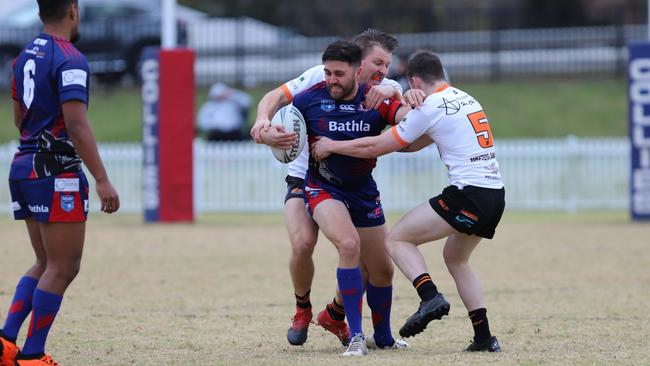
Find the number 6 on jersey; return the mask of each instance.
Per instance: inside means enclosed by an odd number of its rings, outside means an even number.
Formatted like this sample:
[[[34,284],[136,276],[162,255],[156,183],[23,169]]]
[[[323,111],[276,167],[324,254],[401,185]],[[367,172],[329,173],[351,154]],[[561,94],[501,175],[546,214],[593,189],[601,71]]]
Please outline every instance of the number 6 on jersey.
[[[36,62],[32,59],[28,59],[24,66],[23,71],[24,74],[23,79],[23,88],[24,86],[23,95],[23,101],[28,109],[29,109],[34,98],[34,94],[35,82],[33,78],[35,74]]]

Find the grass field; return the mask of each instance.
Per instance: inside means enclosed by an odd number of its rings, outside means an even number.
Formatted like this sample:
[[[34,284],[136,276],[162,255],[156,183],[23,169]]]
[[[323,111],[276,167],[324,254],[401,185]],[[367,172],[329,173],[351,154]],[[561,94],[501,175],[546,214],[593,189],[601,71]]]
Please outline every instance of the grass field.
[[[289,249],[280,213],[273,215],[225,215],[202,217],[196,224],[143,225],[139,217],[120,215],[109,217],[94,215],[88,223],[86,252],[79,277],[69,289],[51,334],[48,350],[64,365],[340,365],[455,365],[478,364],[519,365],[650,365],[648,304],[650,300],[648,224],[630,224],[623,213],[578,215],[522,214],[505,216],[494,240],[479,245],[472,264],[482,279],[493,333],[498,336],[504,351],[499,354],[467,354],[460,352],[471,337],[471,325],[441,258],[441,243],[424,246],[430,273],[453,306],[449,316],[431,324],[425,332],[409,340],[413,348],[401,352],[373,351],[364,359],[346,360],[339,355],[343,349],[333,335],[312,326],[305,346],[289,347],[285,337],[294,305],[287,265]],[[32,258],[23,226],[4,217],[0,221],[3,243],[0,247],[0,308],[5,314],[15,283]],[[331,244],[322,237],[315,252],[316,274],[311,300],[318,311],[332,298],[335,281],[336,252]],[[417,306],[416,293],[400,273],[396,272],[392,328],[396,331]],[[367,306],[364,310],[364,326],[368,334],[372,331]]]
[[[457,86],[467,91],[479,100],[487,112],[493,130],[497,138],[535,137],[562,137],[570,134],[587,137],[598,136],[623,136],[627,135],[626,94],[626,80],[568,80],[566,81],[520,81],[493,83],[459,83]],[[141,99],[139,89],[132,88],[109,90],[94,88],[91,97],[89,112],[90,121],[99,141],[139,141],[141,137]],[[18,138],[12,122],[11,100],[7,92],[2,92],[0,96],[0,143]],[[250,120],[254,122],[256,105],[267,90],[265,87],[250,90],[255,102],[250,114]],[[196,109],[206,100],[207,89],[199,89],[196,94]]]

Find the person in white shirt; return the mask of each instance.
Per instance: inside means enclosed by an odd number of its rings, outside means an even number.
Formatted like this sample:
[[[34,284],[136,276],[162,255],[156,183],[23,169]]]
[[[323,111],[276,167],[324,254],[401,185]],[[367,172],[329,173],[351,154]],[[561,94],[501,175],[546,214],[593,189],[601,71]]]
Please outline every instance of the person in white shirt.
[[[216,83],[211,87],[208,95],[208,99],[201,107],[198,114],[198,127],[201,132],[206,132],[208,141],[235,141],[247,139],[243,129],[248,117],[248,113],[251,103],[251,96],[244,92],[230,87],[222,83]]]
[[[335,141],[322,137],[311,147],[311,154],[318,161],[332,154],[340,154],[363,158],[377,157],[395,151],[415,151],[435,142],[442,161],[447,165],[450,184],[443,192],[405,214],[387,235],[386,245],[392,258],[403,273],[412,283],[421,299],[420,307],[405,323],[399,333],[404,337],[413,336],[423,331],[429,322],[448,314],[450,305],[436,287],[427,271],[425,260],[416,246],[447,237],[442,256],[455,282],[460,296],[467,310],[474,329],[474,339],[465,351],[501,351],[498,341],[490,332],[481,286],[469,263],[470,255],[482,238],[492,239],[505,207],[505,191],[495,153],[493,136],[486,116],[480,103],[470,95],[447,84],[439,57],[431,51],[419,50],[409,58],[407,73],[411,87],[423,90],[427,97],[421,106],[411,111],[395,126],[381,135],[345,141]]]
[[[284,210],[286,223],[292,250],[289,267],[292,279],[296,301],[296,313],[287,334],[288,342],[293,345],[301,345],[306,341],[309,324],[312,318],[310,294],[314,271],[312,256],[318,235],[318,227],[307,211],[303,197],[303,186],[308,164],[309,151],[306,145],[300,156],[288,166],[287,187]],[[398,41],[393,36],[374,29],[368,29],[354,38],[354,43],[360,46],[362,50],[361,73],[358,80],[373,86],[366,96],[366,108],[376,108],[385,100],[391,97],[402,99],[410,105],[416,105],[424,100],[424,95],[421,90],[402,97],[400,85],[393,80],[385,79],[391,61],[392,53],[398,46]],[[296,139],[295,132],[286,132],[279,126],[270,126],[270,119],[279,108],[290,103],[295,95],[325,80],[324,66],[321,64],[306,71],[298,77],[268,92],[258,104],[257,119],[251,130],[251,135],[256,142],[279,148],[288,148]],[[373,285],[380,287],[387,287],[391,285],[394,271],[390,258],[383,244],[383,239],[372,237],[361,237],[361,244],[368,252],[377,253],[371,260],[367,258],[366,267],[370,267],[374,279]],[[342,299],[338,293],[335,299],[322,311],[316,317],[316,323],[336,335],[343,345],[347,345],[349,341],[349,329],[344,320],[344,309]],[[401,348],[409,346],[400,339],[386,348]],[[362,268],[367,277],[367,268]]]

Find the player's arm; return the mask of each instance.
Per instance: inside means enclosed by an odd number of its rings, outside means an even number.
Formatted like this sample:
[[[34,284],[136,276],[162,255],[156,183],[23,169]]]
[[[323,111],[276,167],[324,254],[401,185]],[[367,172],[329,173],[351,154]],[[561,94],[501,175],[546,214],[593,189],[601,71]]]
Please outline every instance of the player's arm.
[[[288,148],[294,143],[297,136],[293,131],[285,131],[283,127],[273,127],[270,122],[275,113],[282,107],[294,101],[294,97],[301,92],[318,83],[324,80],[324,76],[323,65],[317,65],[305,71],[298,77],[283,84],[279,87],[267,92],[258,105],[256,122],[251,130],[251,136],[259,143],[263,143],[270,146],[284,149]]]
[[[13,106],[14,122],[16,127],[20,130],[21,128],[23,118],[22,115],[20,103],[14,100],[13,102]]]
[[[400,135],[395,136],[396,140],[402,144],[403,148],[397,151],[402,152],[416,152],[433,143],[433,141],[428,135],[424,134],[415,139],[411,144],[396,138]],[[405,119],[408,113],[413,110],[410,104],[406,104],[401,106],[395,113],[395,121],[400,121],[400,123],[406,123]],[[411,115],[412,116],[417,115],[417,112]]]
[[[351,140],[335,141],[325,137],[319,137],[316,142],[311,144],[311,156],[319,162],[332,154],[337,154],[351,156],[359,158],[373,158],[393,152],[404,148],[391,134],[391,129],[377,136],[370,136]]]
[[[403,105],[401,105],[397,111],[395,113],[394,122],[395,120],[394,124],[396,124],[403,120],[406,115],[412,110],[411,106],[407,104]]]
[[[325,137],[321,137],[315,142],[311,144],[311,155],[318,161],[323,160],[333,153],[363,158],[374,158],[392,152],[400,150],[410,145],[414,142],[417,142],[416,148],[420,146],[424,141],[418,141],[422,135],[426,135],[431,125],[431,117],[420,109],[410,110],[407,116],[403,116],[399,124],[392,127],[388,130],[378,136],[370,136],[352,140],[342,141],[333,141]],[[406,106],[401,106],[400,108],[409,108]]]
[[[260,143],[273,147],[283,149],[287,149],[291,147],[297,138],[297,134],[293,131],[286,132],[282,125],[270,125],[266,128],[260,129],[259,134],[259,139]]]
[[[86,104],[78,100],[71,100],[62,104],[62,108],[66,129],[75,148],[80,157],[96,181],[96,189],[101,201],[101,210],[105,212],[110,213],[117,211],[120,205],[119,196],[109,180],[104,166],[98,152],[96,141],[88,121]]]
[[[433,140],[427,135],[423,135],[420,137],[412,143],[407,146],[401,149],[397,151],[401,152],[415,152],[420,150],[432,144]]]
[[[273,147],[284,149],[290,148],[297,138],[297,134],[293,131],[285,131],[283,126],[279,125],[272,126],[270,121],[272,117],[278,109],[288,104],[291,100],[282,86],[267,92],[258,105],[256,122],[251,130],[251,135],[257,143],[261,143]]]
[[[260,134],[261,131],[265,131],[269,129],[271,122],[269,122],[278,109],[288,104],[290,100],[289,99],[281,86],[270,91],[265,94],[258,104],[257,109],[257,115],[256,120],[250,132],[251,137],[258,143],[262,143],[273,146],[275,136],[272,135],[268,136],[263,140]]]
[[[404,93],[404,98],[405,102],[413,108],[419,107],[419,106],[423,104],[424,100],[426,99],[426,95],[424,91],[420,89],[413,89],[413,88],[408,90],[408,91]]]
[[[405,104],[401,91],[397,86],[390,84],[379,84],[371,87],[368,91],[365,96],[365,107],[368,109],[376,109],[387,99],[394,98],[400,101],[400,103]]]
[[[12,75],[11,82],[12,87],[11,90],[11,95],[13,102],[14,125],[19,129],[17,130],[21,130],[22,123],[23,117],[21,108],[21,104],[17,96],[16,84],[15,75]],[[12,70],[14,66],[15,68],[16,60],[18,59],[14,59],[12,66]]]

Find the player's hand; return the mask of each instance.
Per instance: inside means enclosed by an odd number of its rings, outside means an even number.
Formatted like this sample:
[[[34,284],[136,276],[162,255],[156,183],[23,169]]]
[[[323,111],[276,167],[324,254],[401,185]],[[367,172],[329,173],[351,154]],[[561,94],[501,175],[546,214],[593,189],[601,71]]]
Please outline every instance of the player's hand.
[[[404,99],[405,103],[411,106],[411,108],[415,108],[419,107],[423,103],[426,98],[426,95],[424,91],[420,89],[409,89],[404,95]]]
[[[260,133],[261,130],[267,131],[271,125],[271,121],[267,118],[261,118],[263,119],[258,119],[253,126],[250,131],[250,135],[253,140],[257,143],[264,143],[261,138]]]
[[[314,142],[310,144],[310,151],[311,157],[315,159],[318,162],[322,161],[332,154],[331,149],[330,149],[333,142],[332,140],[326,137],[321,136],[317,136]]]
[[[365,97],[365,107],[368,109],[377,109],[381,104],[385,100],[393,97],[400,100],[403,103],[405,103],[403,97],[396,88],[391,85],[377,85],[372,87],[371,87]]]
[[[101,202],[101,211],[105,212],[110,214],[119,210],[120,204],[119,197],[117,192],[109,180],[106,177],[105,179],[96,180],[96,190]]]
[[[295,142],[298,137],[297,133],[293,131],[286,132],[282,125],[269,125],[268,129],[260,128],[260,138],[261,142],[269,146],[282,149],[289,149]]]

